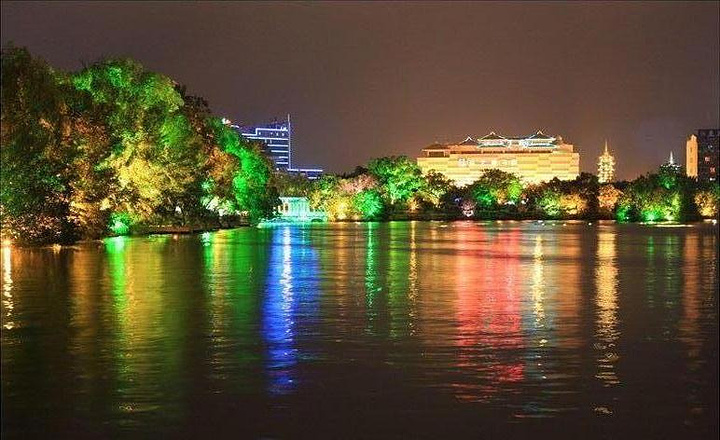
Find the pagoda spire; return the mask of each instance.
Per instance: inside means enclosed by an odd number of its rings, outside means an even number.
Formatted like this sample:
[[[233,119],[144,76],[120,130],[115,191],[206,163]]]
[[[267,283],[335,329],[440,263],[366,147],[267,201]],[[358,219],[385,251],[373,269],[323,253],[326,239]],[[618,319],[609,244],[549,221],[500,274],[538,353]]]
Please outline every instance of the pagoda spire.
[[[599,183],[609,183],[613,181],[615,174],[615,158],[609,153],[607,140],[605,140],[604,153],[599,157],[598,162],[598,179]]]

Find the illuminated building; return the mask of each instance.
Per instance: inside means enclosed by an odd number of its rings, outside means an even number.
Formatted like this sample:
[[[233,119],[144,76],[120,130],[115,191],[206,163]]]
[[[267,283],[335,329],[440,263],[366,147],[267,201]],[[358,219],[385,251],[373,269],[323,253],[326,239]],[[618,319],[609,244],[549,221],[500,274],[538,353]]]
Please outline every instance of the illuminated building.
[[[718,177],[718,157],[720,153],[718,139],[720,136],[720,129],[699,129],[696,134],[690,136],[686,143],[686,172],[688,177],[696,177],[702,181],[717,181]]]
[[[614,181],[615,167],[615,157],[608,152],[607,140],[605,143],[604,153],[600,156],[598,162],[598,177],[599,183],[606,183]]]
[[[280,197],[281,204],[276,208],[278,215],[277,220],[283,222],[297,222],[320,221],[327,221],[327,215],[325,212],[317,211],[313,211],[310,207],[308,199],[305,197]]]
[[[272,160],[277,170],[282,170],[292,174],[297,174],[302,175],[310,179],[318,179],[322,174],[324,169],[316,168],[296,168],[292,167],[292,126],[289,114],[286,120],[282,121],[274,120],[265,124],[253,126],[246,126],[231,124],[234,129],[246,139],[260,141],[263,146],[265,154]],[[229,121],[223,120],[228,123]]]
[[[509,137],[498,135],[493,132],[479,139],[468,137],[463,142],[452,144],[434,144],[423,149],[422,156],[417,159],[418,165],[424,173],[434,170],[455,181],[456,185],[466,185],[476,181],[487,169],[496,169],[517,175],[526,183],[536,183],[551,180],[556,177],[562,180],[573,180],[579,175],[579,154],[573,151],[573,145],[563,142],[561,137],[548,136],[539,131],[531,136],[519,137]]]
[[[661,166],[670,169],[676,172],[680,172],[681,168],[681,166],[675,162],[672,151],[671,150],[668,161]]]

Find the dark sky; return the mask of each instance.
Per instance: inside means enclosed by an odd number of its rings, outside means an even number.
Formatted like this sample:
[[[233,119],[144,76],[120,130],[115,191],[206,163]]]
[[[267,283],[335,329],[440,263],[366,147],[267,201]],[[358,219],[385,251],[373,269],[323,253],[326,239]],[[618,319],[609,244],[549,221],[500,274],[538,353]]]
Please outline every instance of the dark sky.
[[[684,161],[684,138],[696,129],[720,127],[719,2],[679,3],[495,3],[491,2],[419,3],[182,3],[96,2],[20,3],[2,1],[2,41],[26,47],[58,68],[73,70],[102,56],[128,56],[187,85],[190,92],[208,98],[214,113],[246,124],[291,114],[294,122],[294,165],[322,166],[331,171],[347,171],[377,155],[406,154],[414,158],[424,146],[436,141],[462,140],[466,135],[481,136],[492,130],[512,135],[530,134],[540,128],[577,145],[583,170],[596,172],[595,162],[606,137],[617,156],[619,178],[630,178],[658,166],[672,150]]]

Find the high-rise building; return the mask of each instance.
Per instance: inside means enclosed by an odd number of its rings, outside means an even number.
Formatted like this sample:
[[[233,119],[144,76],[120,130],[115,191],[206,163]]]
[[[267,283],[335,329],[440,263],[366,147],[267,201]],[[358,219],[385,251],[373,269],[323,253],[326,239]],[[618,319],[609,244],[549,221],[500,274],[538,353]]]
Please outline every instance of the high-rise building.
[[[496,169],[515,174],[528,184],[551,180],[556,177],[562,180],[573,180],[579,175],[579,154],[573,151],[573,145],[563,142],[561,137],[548,136],[539,131],[531,136],[514,137],[502,136],[492,132],[478,140],[468,136],[463,142],[448,144],[434,144],[422,149],[422,156],[417,159],[418,165],[424,173],[433,170],[443,174],[458,185],[466,185],[476,181],[487,169]]]
[[[607,141],[605,142],[604,153],[599,157],[598,164],[598,181],[601,183],[606,183],[614,181],[615,171],[615,160],[614,156],[609,153],[608,148]]]
[[[311,179],[316,179],[322,175],[324,169],[318,168],[294,168],[292,165],[292,126],[289,114],[286,120],[281,121],[275,120],[265,124],[249,126],[230,124],[234,129],[246,139],[255,140],[262,143],[265,154],[271,159],[275,166],[276,170],[281,170],[289,173],[302,175]]]
[[[292,135],[290,116],[288,115],[285,121],[274,120],[268,123],[254,126],[230,125],[235,129],[245,138],[262,142],[266,154],[273,162],[277,170],[287,170],[291,165],[291,133]]]
[[[720,152],[718,145],[718,141],[720,137],[720,129],[699,129],[696,134],[691,135],[686,142],[686,172],[689,177],[696,177],[702,181],[718,181],[718,164]]]

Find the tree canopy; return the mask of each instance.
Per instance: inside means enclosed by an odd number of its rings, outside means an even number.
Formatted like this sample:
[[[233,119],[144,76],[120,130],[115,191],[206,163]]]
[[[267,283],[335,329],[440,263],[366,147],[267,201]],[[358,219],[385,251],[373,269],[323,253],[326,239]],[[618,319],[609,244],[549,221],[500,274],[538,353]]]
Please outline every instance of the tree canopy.
[[[90,65],[77,72],[56,71],[24,49],[8,46],[2,49],[2,171],[0,175],[0,213],[4,229],[17,242],[39,243],[70,242],[79,238],[90,238],[132,229],[133,225],[148,224],[186,223],[209,219],[224,213],[243,214],[253,223],[271,216],[277,203],[277,193],[271,185],[272,166],[257,145],[250,144],[235,131],[211,115],[207,103],[201,98],[187,95],[185,88],[164,75],[147,70],[137,62],[127,59],[106,59]]]

